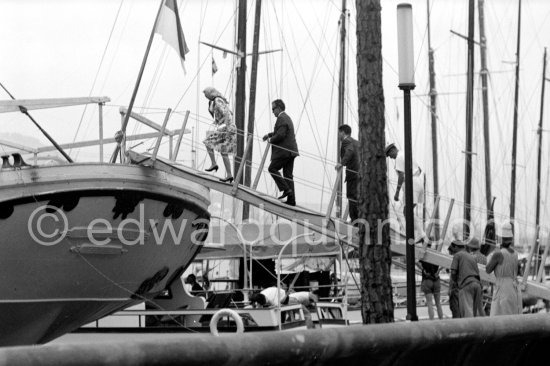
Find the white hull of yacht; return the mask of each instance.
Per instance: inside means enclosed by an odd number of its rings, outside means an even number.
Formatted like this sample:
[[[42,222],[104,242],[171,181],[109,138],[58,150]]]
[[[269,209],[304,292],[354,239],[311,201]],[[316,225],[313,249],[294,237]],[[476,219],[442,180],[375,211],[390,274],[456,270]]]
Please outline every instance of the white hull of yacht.
[[[209,219],[209,192],[207,188],[154,169],[128,165],[100,164],[71,164],[66,165],[15,170],[3,169],[0,173],[0,278],[0,346],[43,343],[97,319],[154,296],[167,287],[172,280],[178,279],[200,249],[200,241],[206,237]],[[171,233],[169,224],[175,229]]]

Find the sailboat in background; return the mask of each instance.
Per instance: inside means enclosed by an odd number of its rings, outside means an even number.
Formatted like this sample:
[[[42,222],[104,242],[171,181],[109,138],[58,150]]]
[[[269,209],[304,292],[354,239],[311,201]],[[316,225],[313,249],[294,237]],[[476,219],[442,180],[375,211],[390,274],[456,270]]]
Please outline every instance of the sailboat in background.
[[[0,346],[44,343],[104,316],[152,298],[173,284],[181,285],[180,276],[198,252],[208,233],[209,219],[209,189],[167,172],[136,165],[114,164],[120,148],[124,146],[124,134],[120,134],[112,163],[75,163],[60,149],[69,163],[49,166],[28,165],[23,159],[20,151],[4,152],[2,167],[0,171],[0,225],[2,253],[0,260],[0,293]],[[104,104],[109,98],[74,98],[50,100],[10,100],[0,102],[0,112],[21,111],[28,115],[28,110],[92,103]],[[147,56],[160,15],[167,10],[177,14],[176,2],[168,0],[161,3],[129,108],[126,115],[129,119]],[[162,135],[157,140],[156,156]]]

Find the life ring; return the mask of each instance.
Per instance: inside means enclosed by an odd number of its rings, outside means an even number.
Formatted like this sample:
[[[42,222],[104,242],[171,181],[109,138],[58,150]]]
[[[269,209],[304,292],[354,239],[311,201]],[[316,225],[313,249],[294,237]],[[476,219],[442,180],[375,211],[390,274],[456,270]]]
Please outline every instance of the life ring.
[[[219,336],[219,333],[217,327],[219,319],[223,316],[230,316],[235,321],[237,328],[237,334],[242,334],[244,331],[244,325],[242,319],[239,314],[235,311],[230,309],[221,309],[213,315],[209,325],[211,334],[215,336]]]

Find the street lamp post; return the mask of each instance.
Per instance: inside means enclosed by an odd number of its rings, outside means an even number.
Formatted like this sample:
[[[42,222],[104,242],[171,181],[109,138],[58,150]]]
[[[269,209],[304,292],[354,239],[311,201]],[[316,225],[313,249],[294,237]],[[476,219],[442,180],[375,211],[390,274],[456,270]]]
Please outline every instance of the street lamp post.
[[[414,321],[418,320],[416,309],[416,290],[415,267],[415,245],[413,206],[412,158],[411,129],[411,90],[415,89],[414,74],[414,56],[413,39],[412,16],[412,5],[407,3],[397,4],[397,24],[398,46],[399,76],[399,87],[404,93],[404,136],[405,142],[405,208],[406,230],[406,260],[407,282],[407,320]]]

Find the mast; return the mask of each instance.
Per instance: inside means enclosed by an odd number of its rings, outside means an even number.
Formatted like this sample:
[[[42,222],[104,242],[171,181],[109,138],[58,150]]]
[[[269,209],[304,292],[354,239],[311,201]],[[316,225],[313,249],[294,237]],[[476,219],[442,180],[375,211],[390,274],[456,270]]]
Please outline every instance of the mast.
[[[536,209],[535,224],[537,236],[538,236],[540,232],[539,228],[540,214],[540,195],[541,173],[542,136],[543,128],[544,97],[545,93],[546,71],[546,62],[547,52],[546,48],[544,49],[543,64],[542,84],[541,91],[541,95],[540,116],[538,130],[537,129],[538,137],[538,151],[537,164],[536,205]],[[545,264],[541,263],[539,265],[538,255],[536,255],[535,258],[535,266],[534,264],[535,273],[537,273],[539,266],[543,266]],[[535,240],[536,251],[534,252],[537,254],[539,253],[540,242],[538,237],[536,237]]]
[[[512,222],[515,216],[515,198],[516,176],[516,166],[517,144],[518,110],[519,79],[520,51],[520,42],[521,20],[521,0],[519,0],[518,11],[517,45],[516,54],[515,84],[514,106],[513,117],[513,132],[512,155],[511,185],[510,215]]]
[[[151,46],[154,36],[156,28],[162,8],[164,4],[164,0],[161,0],[160,4],[150,36],[146,49],[142,62],[131,98],[130,102],[121,127],[121,131],[125,134],[126,128],[128,124],[129,120],[141,81],[146,63]],[[118,143],[111,158],[111,163],[115,163],[120,150],[120,146]]]
[[[547,54],[547,48],[544,49],[543,64],[542,84],[541,91],[541,95],[540,116],[538,130],[537,129],[538,137],[538,146],[537,169],[537,179],[536,208],[536,213],[535,222],[537,229],[539,225],[540,215],[540,200],[541,168],[542,140],[543,124],[544,101],[545,91],[546,74]]]
[[[255,113],[256,88],[257,80],[257,74],[259,55],[259,44],[260,30],[261,10],[262,0],[256,0],[255,17],[254,30],[253,47],[250,84],[249,107],[247,130],[247,138],[253,135],[254,131]],[[252,174],[251,165],[253,153],[253,143],[247,153],[245,164],[244,185],[249,187],[251,183],[251,176]],[[244,220],[249,219],[250,207],[247,203],[243,203],[243,210],[242,219]]]
[[[464,221],[470,222],[471,185],[472,181],[472,132],[473,110],[473,96],[474,76],[473,72],[474,66],[474,22],[475,5],[474,0],[469,0],[468,41],[467,77],[466,115],[466,138],[465,161],[465,180],[464,203]],[[468,228],[467,224],[464,228]]]
[[[340,70],[339,77],[338,100],[338,128],[344,124],[345,82],[345,77],[346,69],[345,71],[346,53],[346,0],[342,0],[342,6],[340,18]],[[337,189],[336,212],[336,217],[341,217],[342,211],[342,180],[340,179]],[[337,162],[340,163],[340,150],[341,144],[339,139],[337,137]]]
[[[237,130],[237,153],[234,160],[234,175],[237,172],[244,152],[244,135],[245,131],[244,126],[246,93],[245,89],[246,85],[246,22],[247,0],[239,0],[238,13],[237,49],[242,56],[238,56],[237,69],[236,91],[235,106],[235,122]],[[242,185],[242,176],[240,182]]]
[[[479,0],[478,2],[480,41],[480,53],[481,71],[480,69],[482,88],[483,116],[484,150],[485,170],[486,199],[487,211],[491,211],[492,203],[491,176],[490,142],[489,127],[488,93],[488,73],[486,52],[487,48],[485,32],[484,15],[484,0]]]
[[[439,208],[437,204],[437,198],[439,194],[438,187],[438,156],[437,133],[437,113],[436,108],[437,98],[437,94],[435,82],[434,57],[434,51],[431,46],[430,14],[430,9],[429,0],[426,0],[427,6],[428,40],[429,72],[430,92],[429,90],[430,100],[431,123],[432,145],[433,180],[434,206],[434,220],[438,223],[439,215]],[[435,240],[438,240],[439,234],[437,224],[435,227]]]

